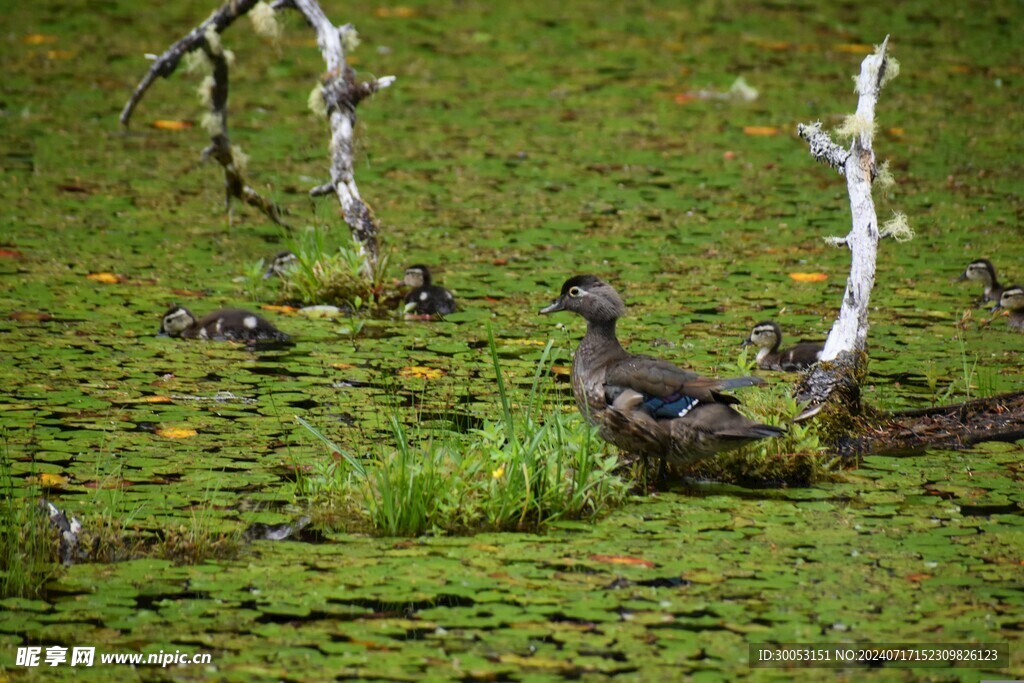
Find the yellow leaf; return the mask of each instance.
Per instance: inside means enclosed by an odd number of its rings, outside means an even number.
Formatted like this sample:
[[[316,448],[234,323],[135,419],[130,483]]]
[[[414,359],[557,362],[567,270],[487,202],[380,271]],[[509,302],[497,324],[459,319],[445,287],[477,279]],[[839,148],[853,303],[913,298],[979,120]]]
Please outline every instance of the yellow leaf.
[[[23,43],[29,45],[38,45],[58,42],[57,41],[57,37],[53,35],[33,33],[34,34],[28,34],[23,37]]]
[[[155,120],[152,124],[153,127],[161,130],[173,130],[171,131],[185,130],[193,127],[192,123],[188,121],[172,120]]]
[[[13,311],[8,315],[8,319],[19,321],[48,321],[52,319],[51,315],[45,312],[27,311]]]
[[[66,50],[48,50],[46,54],[47,58],[51,60],[63,60],[70,59],[76,54],[72,51]]]
[[[874,48],[872,45],[864,44],[839,44],[834,47],[839,52],[855,54],[870,54],[874,52]]]
[[[189,438],[197,435],[197,431],[191,428],[185,427],[161,427],[156,430],[156,434],[163,437],[173,439],[180,439]]]
[[[551,374],[564,376],[571,375],[571,367],[562,366],[558,365],[553,365],[550,370]]]
[[[273,312],[283,313],[288,314],[292,314],[299,310],[294,307],[286,305],[279,305],[265,304],[261,305],[261,309]]]
[[[897,137],[904,135],[904,129],[901,127],[892,127],[888,129],[890,134]]]
[[[638,566],[649,568],[655,567],[655,564],[651,561],[636,557],[624,556],[598,555],[592,555],[588,558],[593,561],[604,563]]]
[[[87,279],[106,284],[117,284],[124,281],[124,277],[114,273],[106,272],[101,272],[97,273],[91,273],[87,275]]]
[[[744,126],[743,131],[746,135],[755,136],[773,136],[779,134],[779,128],[771,126]]]
[[[331,364],[331,367],[336,369],[343,370],[352,369],[356,367],[355,365],[348,363],[340,362]]]
[[[66,486],[69,481],[68,477],[59,474],[43,472],[36,476],[28,478],[30,482],[38,484],[44,488],[60,488]]]
[[[445,373],[441,370],[424,366],[407,366],[398,371],[399,376],[407,378],[415,378],[431,380],[441,378]]]
[[[545,346],[547,342],[531,339],[506,339],[501,341],[502,344],[526,346]]]
[[[387,18],[409,18],[417,15],[417,13],[415,9],[405,6],[397,6],[393,7],[378,7],[375,11],[376,17]]]
[[[151,395],[149,396],[145,396],[142,400],[142,402],[151,403],[171,403],[172,399],[168,397],[159,395]]]
[[[793,280],[799,282],[819,282],[827,280],[827,274],[819,273],[791,272],[788,276]]]

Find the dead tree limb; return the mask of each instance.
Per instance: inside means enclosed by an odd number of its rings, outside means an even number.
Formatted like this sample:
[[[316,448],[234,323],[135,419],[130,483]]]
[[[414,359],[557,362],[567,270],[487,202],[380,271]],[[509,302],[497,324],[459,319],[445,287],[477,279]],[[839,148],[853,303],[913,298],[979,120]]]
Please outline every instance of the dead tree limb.
[[[187,35],[175,43],[156,59],[147,74],[138,85],[122,111],[120,121],[124,127],[128,125],[134,109],[157,77],[168,78],[177,68],[182,59],[190,53],[201,50],[211,64],[212,73],[209,81],[204,81],[204,100],[208,100],[210,110],[203,122],[211,137],[211,143],[202,153],[202,158],[214,158],[224,170],[225,208],[229,210],[232,197],[260,211],[276,224],[288,227],[282,219],[279,207],[273,202],[265,198],[249,185],[244,175],[245,155],[230,143],[227,122],[227,104],[229,88],[229,58],[221,43],[220,36],[235,20],[249,12],[260,0],[238,0],[227,2]]]
[[[392,84],[395,79],[392,75],[361,83],[345,59],[344,39],[355,35],[354,29],[349,23],[339,28],[332,24],[315,0],[290,0],[281,7],[292,7],[301,13],[317,36],[317,42],[327,69],[322,79],[321,92],[326,107],[331,129],[331,180],[311,190],[311,196],[323,196],[333,191],[338,197],[344,217],[360,247],[366,266],[367,274],[371,279],[375,276],[379,263],[379,224],[370,207],[362,200],[355,181],[353,167],[353,135],[356,123],[356,107],[362,99]]]
[[[379,225],[370,207],[362,200],[355,182],[353,166],[353,141],[356,118],[355,110],[361,100],[395,82],[393,75],[360,82],[345,58],[345,41],[355,44],[355,30],[350,24],[335,28],[315,0],[275,0],[272,10],[294,9],[302,14],[317,36],[317,42],[327,68],[322,80],[320,91],[331,127],[331,180],[311,190],[313,197],[333,193],[337,195],[344,217],[360,246],[368,278],[374,279],[380,264]],[[261,5],[261,0],[229,0],[207,19],[157,58],[126,104],[120,116],[121,123],[127,126],[135,108],[157,77],[170,77],[186,54],[201,50],[212,64],[211,81],[203,86],[208,89],[210,111],[205,120],[211,136],[211,144],[203,151],[203,156],[215,158],[224,170],[227,201],[234,197],[259,210],[276,223],[284,225],[279,208],[248,185],[244,175],[244,155],[230,143],[227,131],[227,111],[229,60],[220,43],[220,35],[237,19]]]
[[[856,80],[859,97],[856,113],[848,119],[840,131],[852,135],[851,145],[848,151],[833,142],[818,123],[798,126],[798,133],[808,142],[812,155],[846,177],[852,216],[852,227],[847,237],[830,239],[834,245],[845,245],[851,251],[851,268],[839,314],[830,332],[819,362],[806,374],[797,390],[798,398],[810,404],[797,419],[805,419],[816,414],[830,401],[838,401],[850,415],[859,414],[859,385],[866,371],[869,300],[874,282],[878,242],[881,236],[872,195],[872,184],[877,172],[872,144],[875,124],[875,107],[883,85],[898,73],[898,64],[886,55],[888,36],[874,53],[863,60],[860,73]]]

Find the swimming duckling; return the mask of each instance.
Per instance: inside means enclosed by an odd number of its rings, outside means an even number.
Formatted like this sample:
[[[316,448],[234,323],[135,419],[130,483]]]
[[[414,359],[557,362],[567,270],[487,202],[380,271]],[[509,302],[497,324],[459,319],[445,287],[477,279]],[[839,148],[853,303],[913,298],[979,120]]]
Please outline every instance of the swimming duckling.
[[[273,258],[264,274],[263,279],[268,279],[273,276],[282,277],[286,271],[294,267],[298,263],[298,258],[292,251],[282,251]]]
[[[164,314],[159,332],[160,335],[190,339],[199,339],[241,341],[250,343],[257,342],[286,342],[290,337],[259,316],[243,309],[224,309],[216,311],[198,320],[187,308],[175,305]]]
[[[570,278],[563,284],[559,298],[539,312],[571,311],[587,320],[587,331],[574,355],[571,375],[574,395],[579,409],[585,418],[598,427],[603,438],[626,451],[661,459],[660,476],[664,476],[666,460],[681,466],[744,445],[758,439],[784,434],[783,429],[749,420],[731,407],[740,401],[722,391],[764,383],[757,377],[726,379],[707,378],[680,368],[665,360],[629,353],[620,345],[615,332],[616,322],[625,312],[625,306],[615,289],[590,274]]]
[[[1006,309],[1008,312],[1008,317],[1007,324],[1013,329],[1019,331],[1024,332],[1024,288],[1017,285],[1003,289],[1000,300],[992,310]]]
[[[781,329],[777,324],[771,321],[764,321],[755,325],[748,338],[742,342],[742,346],[755,345],[758,349],[756,359],[758,365],[761,369],[768,370],[796,371],[805,369],[817,362],[824,347],[823,343],[807,342],[801,342],[791,348],[781,351],[779,349],[782,337]]]
[[[998,282],[994,267],[988,259],[979,259],[968,264],[965,270],[957,280],[958,283],[967,280],[980,282],[984,287],[982,302],[998,302],[1004,289]]]
[[[437,314],[444,315],[452,313],[456,310],[456,304],[452,293],[443,287],[432,284],[430,272],[425,265],[414,265],[406,269],[402,284],[414,288],[403,297],[408,312],[423,315],[430,315]]]

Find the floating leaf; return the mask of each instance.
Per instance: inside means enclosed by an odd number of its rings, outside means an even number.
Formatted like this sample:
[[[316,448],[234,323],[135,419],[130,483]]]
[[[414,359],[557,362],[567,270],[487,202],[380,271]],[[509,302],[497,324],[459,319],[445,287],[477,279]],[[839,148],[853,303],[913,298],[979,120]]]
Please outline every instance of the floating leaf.
[[[22,42],[27,45],[37,45],[53,43],[57,42],[57,37],[53,35],[34,33],[32,34],[28,34],[23,37]]]
[[[423,366],[406,366],[399,370],[399,376],[406,378],[415,378],[431,380],[440,378],[445,374],[442,370]]]
[[[166,396],[158,395],[151,395],[143,397],[142,402],[149,403],[171,403],[172,399]]]
[[[642,558],[627,556],[622,556],[602,555],[597,554],[589,556],[589,559],[596,562],[611,564],[615,564],[636,566],[640,566],[648,568],[655,568],[655,563]]]
[[[349,363],[339,362],[338,363],[334,363],[330,365],[330,367],[341,370],[353,369],[357,367],[357,366]]]
[[[69,481],[68,477],[55,473],[43,472],[36,476],[27,478],[29,482],[37,484],[44,488],[61,488],[67,485]]]
[[[854,54],[872,54],[874,51],[874,46],[865,44],[857,44],[845,43],[836,45],[835,49],[839,52]]]
[[[892,127],[887,130],[892,135],[898,137],[904,135],[904,128],[900,127]]]
[[[152,124],[153,127],[161,130],[167,130],[176,131],[189,129],[193,127],[193,123],[189,121],[173,120],[155,120]]]
[[[261,309],[269,311],[274,312],[289,314],[294,314],[298,309],[294,307],[286,305],[279,305],[265,304],[261,305]]]
[[[47,58],[51,60],[63,60],[70,59],[75,56],[75,52],[70,50],[48,50],[46,54]]]
[[[407,6],[397,6],[393,7],[378,7],[375,11],[375,16],[383,18],[410,18],[416,16],[417,13],[415,9]]]
[[[745,126],[743,129],[744,134],[752,136],[772,136],[776,135],[780,132],[779,128],[772,126]]]
[[[87,279],[106,284],[117,284],[123,282],[126,278],[118,274],[107,272],[100,272],[96,273],[91,273],[86,276]]]
[[[181,439],[193,437],[197,435],[197,431],[191,428],[185,427],[161,427],[155,430],[156,434],[163,437],[173,439]]]
[[[8,315],[8,319],[19,321],[48,321],[52,319],[51,315],[45,312],[27,311],[14,311]]]
[[[689,92],[685,92],[683,93],[678,93],[674,95],[673,100],[676,104],[683,105],[688,103],[694,100],[699,99],[697,95]]]
[[[558,365],[553,365],[550,369],[551,374],[558,375],[566,376],[571,375],[571,367],[569,367]]]
[[[799,282],[819,282],[827,280],[827,274],[816,272],[812,273],[802,272],[793,272],[788,275],[793,280]]]
[[[2,248],[0,248],[0,258],[7,258],[18,259],[23,258],[23,254],[17,250]]]

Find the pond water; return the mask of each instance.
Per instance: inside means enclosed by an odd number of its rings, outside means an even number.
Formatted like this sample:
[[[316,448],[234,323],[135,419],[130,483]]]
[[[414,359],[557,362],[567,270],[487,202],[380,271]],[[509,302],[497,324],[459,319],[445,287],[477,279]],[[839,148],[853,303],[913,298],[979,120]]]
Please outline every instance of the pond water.
[[[975,305],[980,289],[951,282],[971,259],[991,257],[1004,280],[1024,280],[1021,180],[1022,8],[1020,2],[835,4],[760,2],[626,3],[323,3],[334,23],[354,22],[364,40],[352,59],[362,73],[398,75],[396,85],[361,104],[357,182],[380,219],[396,278],[409,263],[428,263],[463,308],[441,323],[371,320],[355,335],[336,322],[265,312],[296,344],[260,350],[155,337],[161,315],[173,301],[199,312],[273,302],[272,283],[252,302],[239,275],[289,244],[289,236],[244,206],[224,213],[220,171],[197,158],[205,143],[195,74],[155,83],[124,132],[116,116],[148,64],[142,55],[161,52],[214,9],[198,0],[143,7],[120,0],[78,5],[45,0],[8,9],[2,40],[0,281],[0,429],[16,495],[34,495],[33,480],[50,482],[49,499],[85,520],[102,512],[138,535],[197,523],[224,533],[296,518],[294,471],[328,460],[328,451],[294,422],[301,415],[353,453],[389,436],[379,414],[390,409],[464,431],[499,412],[487,340],[490,324],[508,380],[528,388],[547,339],[566,366],[583,323],[536,315],[570,274],[592,272],[617,285],[631,308],[619,331],[632,351],[657,354],[707,373],[735,373],[739,342],[759,319],[778,318],[789,338],[824,338],[841,298],[849,257],[820,239],[849,230],[845,181],[814,163],[794,133],[798,122],[837,126],[856,104],[850,81],[864,55],[887,34],[902,71],[879,98],[876,153],[890,162],[898,185],[876,201],[881,221],[902,210],[918,234],[912,243],[883,243],[873,298],[868,403],[883,409],[921,407],[1022,389],[1023,336]],[[636,498],[597,523],[565,522],[536,533],[383,538],[318,530],[297,541],[251,543],[231,558],[182,567],[157,559],[75,565],[51,581],[41,597],[0,601],[0,676],[23,678],[318,680],[337,677],[386,680],[769,680],[777,671],[749,668],[749,642],[1010,643],[1010,668],[846,671],[847,680],[974,680],[1024,676],[1024,491],[1020,441],[902,458],[871,456],[838,479],[808,488],[749,489],[704,482]],[[327,128],[304,105],[323,67],[309,31],[290,16],[279,48],[267,48],[241,21],[224,38],[236,55],[230,100],[231,139],[247,152],[252,182],[286,209],[291,223],[346,232],[334,202],[306,197],[326,176]],[[19,668],[15,650],[24,645],[94,646],[101,652],[210,652],[211,666]],[[752,102],[724,96],[739,76],[760,93]],[[440,379],[402,376],[411,365],[442,370]],[[828,671],[787,670],[785,680],[820,680]],[[825,273],[822,282],[794,282],[792,272]],[[195,123],[182,131],[154,127],[157,120]]]

